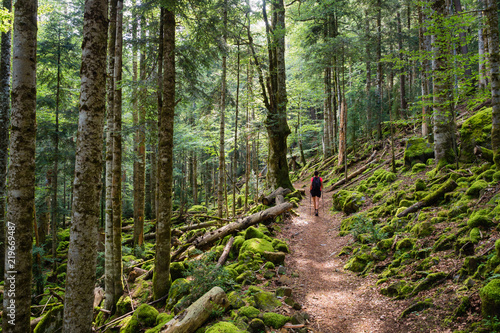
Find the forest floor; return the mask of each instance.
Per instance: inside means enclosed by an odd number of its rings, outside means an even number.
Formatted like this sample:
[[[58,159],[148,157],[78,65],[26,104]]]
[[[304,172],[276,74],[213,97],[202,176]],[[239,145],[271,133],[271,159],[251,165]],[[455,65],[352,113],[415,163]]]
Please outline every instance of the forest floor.
[[[311,328],[318,332],[328,333],[335,332],[355,333],[362,332],[415,332],[416,327],[410,323],[398,320],[398,316],[408,305],[408,301],[392,301],[378,292],[375,286],[376,280],[375,276],[359,277],[354,273],[343,270],[346,259],[336,256],[344,246],[353,241],[351,236],[339,237],[338,233],[342,220],[343,213],[333,213],[326,208],[331,206],[333,192],[323,193],[319,216],[314,216],[310,203],[308,189],[306,189],[307,197],[302,200],[298,209],[299,216],[294,217],[286,223],[281,232],[281,238],[286,239],[290,247],[291,253],[286,260],[286,266],[292,279],[292,288],[296,300],[303,306],[302,310],[310,315]],[[305,188],[304,182],[295,184],[296,189]]]

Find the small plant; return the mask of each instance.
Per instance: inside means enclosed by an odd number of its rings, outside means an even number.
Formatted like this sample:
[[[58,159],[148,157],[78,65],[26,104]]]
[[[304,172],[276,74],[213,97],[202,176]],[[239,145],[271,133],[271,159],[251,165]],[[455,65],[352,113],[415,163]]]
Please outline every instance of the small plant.
[[[364,234],[369,234],[370,236],[365,239],[371,243],[374,243],[380,240],[387,238],[387,233],[382,232],[380,227],[374,225],[372,220],[365,214],[358,214],[353,217],[353,221],[350,232],[355,237],[353,238],[358,239],[359,235]]]
[[[143,247],[136,245],[134,249],[134,256],[139,259],[144,259],[145,255],[145,251],[144,247]]]
[[[482,322],[483,328],[487,329],[489,333],[490,332],[494,333],[496,332],[500,332],[500,319],[496,316],[486,319],[483,319]]]

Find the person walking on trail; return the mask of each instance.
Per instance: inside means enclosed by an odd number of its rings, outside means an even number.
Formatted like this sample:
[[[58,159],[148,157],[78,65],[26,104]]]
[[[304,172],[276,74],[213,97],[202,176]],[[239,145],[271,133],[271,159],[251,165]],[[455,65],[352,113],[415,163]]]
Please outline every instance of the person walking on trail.
[[[315,216],[318,216],[319,206],[319,199],[320,199],[323,187],[323,180],[320,176],[319,178],[319,173],[320,172],[316,171],[314,173],[314,177],[311,178],[310,192],[312,198],[315,211]]]

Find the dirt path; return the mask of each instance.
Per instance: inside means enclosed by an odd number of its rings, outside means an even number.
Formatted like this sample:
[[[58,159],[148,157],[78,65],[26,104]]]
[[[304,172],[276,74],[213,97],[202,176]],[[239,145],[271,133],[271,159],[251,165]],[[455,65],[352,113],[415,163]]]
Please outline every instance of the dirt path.
[[[297,301],[303,306],[303,310],[311,316],[312,326],[316,331],[327,333],[340,332],[408,332],[404,324],[397,321],[397,317],[401,312],[402,303],[392,302],[386,297],[378,293],[375,287],[376,277],[361,278],[352,273],[343,269],[346,259],[335,256],[351,240],[351,236],[339,237],[338,232],[342,218],[341,214],[333,214],[326,209],[331,206],[331,199],[332,193],[326,193],[323,204],[324,208],[317,217],[310,213],[309,197],[303,199],[298,210],[299,216],[292,219],[282,230],[282,237],[286,238],[290,246],[291,255],[287,256],[286,266],[292,272],[294,294]],[[303,188],[303,183],[295,184],[295,188]]]

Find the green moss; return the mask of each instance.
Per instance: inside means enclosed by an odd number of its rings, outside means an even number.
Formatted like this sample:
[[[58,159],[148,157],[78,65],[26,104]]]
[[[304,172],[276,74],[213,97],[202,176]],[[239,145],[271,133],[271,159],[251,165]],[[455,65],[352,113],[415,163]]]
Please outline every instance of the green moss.
[[[426,190],[426,186],[425,182],[421,179],[420,178],[416,180],[415,185],[415,190],[416,192],[420,191],[424,191]]]
[[[135,317],[142,327],[150,327],[155,325],[156,324],[156,320],[159,314],[158,310],[156,310],[153,306],[146,304],[141,304],[136,310],[133,315],[133,317]]]
[[[255,302],[255,306],[259,309],[266,311],[272,310],[274,308],[283,304],[277,299],[273,293],[268,292],[264,291],[261,291],[256,293],[253,296]]]
[[[53,333],[58,332],[62,330],[64,306],[60,305],[61,306],[56,306],[49,310],[45,316],[42,319],[36,326],[33,333]]]
[[[480,179],[471,184],[469,188],[467,189],[466,194],[472,197],[479,197],[480,193],[481,190],[485,189],[488,185],[488,183],[484,180]]]
[[[271,262],[269,261],[265,263],[264,268],[271,270],[275,269],[275,265]]]
[[[252,226],[248,228],[247,229],[245,235],[245,240],[251,239],[254,238],[264,238],[264,233],[258,229]]]
[[[189,283],[190,283],[187,279],[183,278],[179,278],[174,281],[173,282],[169,290],[168,298],[166,304],[166,309],[172,309],[179,300],[186,295],[189,294]]]
[[[194,205],[190,207],[187,212],[190,213],[194,214],[197,213],[206,213],[207,211],[207,207],[200,205]]]
[[[412,295],[415,295],[422,291],[429,289],[437,284],[442,282],[447,276],[448,274],[444,272],[439,272],[437,273],[433,273],[429,274],[426,278],[419,283],[417,285],[413,291]]]
[[[430,222],[420,222],[422,223],[417,223],[411,230],[411,231],[416,237],[421,238],[426,237],[432,234],[433,233],[435,229]]]
[[[408,140],[405,150],[404,156],[405,164],[408,168],[414,164],[419,162],[426,163],[427,159],[434,157],[434,152],[433,145],[429,143],[423,138],[415,138]]]
[[[258,309],[252,306],[243,306],[238,310],[239,315],[244,316],[248,318],[255,318],[259,316],[260,312]]]
[[[387,250],[391,248],[394,241],[394,238],[389,238],[381,240],[377,243],[377,248],[381,249],[382,250]]]
[[[184,273],[186,269],[183,263],[181,262],[172,262],[170,265],[170,272],[172,280],[173,281],[184,276]]]
[[[483,317],[487,318],[495,316],[500,316],[500,279],[494,279],[485,286],[480,290],[481,305],[481,309]]]
[[[247,331],[240,330],[237,326],[236,327],[233,323],[227,322],[218,322],[206,330],[205,333],[242,333]]]
[[[264,313],[263,318],[264,323],[268,326],[272,327],[276,329],[283,327],[287,322],[291,320],[291,318],[277,313],[267,312],[269,313]]]
[[[481,233],[479,229],[480,228],[473,228],[470,232],[469,237],[472,243],[476,244],[480,241],[481,237]]]
[[[272,244],[273,248],[277,251],[288,253],[290,253],[289,249],[287,245],[284,241],[277,239],[273,239]]]
[[[401,251],[402,250],[406,250],[406,251],[410,250],[414,247],[415,241],[414,239],[408,238],[404,238],[396,243],[396,249]]]
[[[460,130],[461,142],[461,160],[465,162],[473,162],[475,159],[473,152],[475,145],[484,146],[487,148],[491,148],[491,135],[492,113],[492,108],[487,108],[478,112],[464,122]]]
[[[344,213],[348,214],[356,213],[364,203],[366,199],[362,193],[352,191],[342,190],[333,194],[332,198],[334,210],[346,212]]]
[[[261,255],[265,252],[273,252],[274,250],[272,243],[263,239],[256,238],[252,238],[252,239],[245,240],[240,249],[238,260],[240,261],[244,260],[243,255],[245,252],[249,252],[261,254]]]
[[[239,293],[235,291],[231,291],[231,292],[227,294],[228,300],[232,309],[238,309],[244,306],[245,306],[245,302],[242,299]]]
[[[344,266],[344,270],[349,270],[355,272],[362,272],[370,261],[371,257],[367,254],[359,254],[361,255],[356,255],[351,258]]]
[[[431,300],[426,300],[424,301],[420,301],[410,306],[402,312],[399,318],[401,319],[404,318],[410,314],[414,312],[419,312],[424,310],[432,306],[433,306],[433,304]]]
[[[161,330],[165,324],[171,320],[174,316],[173,314],[161,313],[157,316],[155,327],[151,328],[146,330],[145,333],[160,333]]]
[[[137,279],[136,282],[136,286],[132,296],[134,300],[138,300],[141,303],[146,303],[147,300],[152,293],[152,291],[151,284],[146,281],[142,279]]]
[[[132,311],[132,302],[130,297],[125,295],[122,295],[119,299],[116,305],[116,311],[115,313],[118,317],[123,315],[131,311]]]
[[[473,213],[470,218],[467,222],[467,224],[470,228],[483,227],[489,227],[493,224],[491,219],[488,215],[490,210],[486,209],[482,209]]]
[[[401,294],[403,289],[407,284],[405,280],[400,280],[396,282],[395,282],[384,288],[381,288],[380,292],[381,294],[389,297],[393,297],[397,296]]]
[[[437,239],[432,248],[433,253],[434,252],[446,250],[452,248],[455,240],[457,236],[454,234],[447,235],[445,234]]]
[[[426,164],[422,163],[417,163],[413,165],[412,169],[412,173],[418,173],[424,170],[425,170],[426,166]]]

